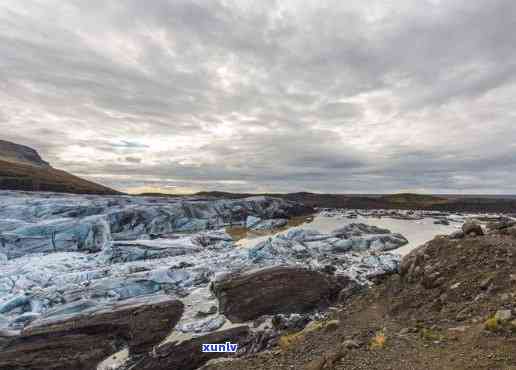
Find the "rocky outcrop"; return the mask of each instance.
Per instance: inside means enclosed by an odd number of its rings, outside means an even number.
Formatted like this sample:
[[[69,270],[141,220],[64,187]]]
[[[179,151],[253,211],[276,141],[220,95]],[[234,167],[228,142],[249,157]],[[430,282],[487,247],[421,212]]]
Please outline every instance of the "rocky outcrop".
[[[417,281],[424,276],[425,272],[424,268],[425,266],[425,261],[430,258],[425,252],[427,246],[426,244],[419,247],[412,251],[401,260],[399,271],[400,275],[405,278],[409,281]]]
[[[463,231],[459,230],[457,230],[449,235],[449,238],[452,239],[461,239],[465,236]]]
[[[500,318],[495,314],[501,310],[514,310],[514,289],[516,258],[516,236],[506,232],[509,228],[495,229],[484,235],[457,239],[446,236],[439,236],[413,251],[403,258],[400,268],[400,277],[393,276],[385,286],[385,293],[380,299],[391,305],[393,314],[403,314],[405,319],[419,321],[423,317],[430,323],[455,322],[451,330],[455,331],[461,323],[477,325],[484,329],[496,331],[501,335],[507,335],[512,328],[500,324]]]
[[[37,151],[29,147],[22,145],[14,143],[8,141],[0,140],[0,160],[27,164],[35,166],[44,167],[50,167],[49,163],[42,159]]]
[[[295,313],[302,313],[327,304],[336,299],[339,291],[342,287],[337,278],[319,272],[297,267],[287,267],[277,266],[249,272],[227,276],[220,280],[213,283],[213,290],[219,301],[219,311],[224,314],[233,322],[243,322],[255,319],[266,314]]]
[[[51,318],[43,318],[26,327],[19,333],[0,333],[0,368],[5,369],[49,370],[53,369],[60,370],[80,369],[89,370],[95,369],[97,364],[105,358],[127,345],[131,355],[135,355],[147,353],[164,339],[180,319],[183,312],[183,303],[168,296],[156,296],[151,298],[131,300],[84,311],[80,314],[57,319]]]
[[[467,235],[476,236],[480,236],[484,235],[483,229],[482,229],[481,225],[472,221],[468,221],[463,224],[462,229],[464,235],[469,236]]]

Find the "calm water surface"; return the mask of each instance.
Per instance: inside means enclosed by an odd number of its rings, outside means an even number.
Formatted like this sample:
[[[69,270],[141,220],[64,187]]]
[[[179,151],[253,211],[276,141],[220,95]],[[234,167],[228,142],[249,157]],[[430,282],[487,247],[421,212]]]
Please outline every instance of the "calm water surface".
[[[460,228],[463,223],[452,223],[449,225],[434,225],[435,219],[427,218],[420,220],[405,220],[386,218],[387,217],[379,218],[358,216],[358,218],[350,219],[338,216],[332,217],[327,217],[316,215],[311,222],[305,218],[293,220],[290,226],[283,229],[270,232],[253,233],[242,230],[240,234],[229,228],[228,231],[234,238],[238,240],[237,245],[244,247],[248,247],[253,246],[275,234],[283,232],[289,228],[313,229],[323,233],[327,233],[351,223],[362,223],[376,226],[388,229],[394,233],[399,233],[405,236],[410,243],[394,251],[403,255],[420,245],[432,239],[437,235],[447,235]]]

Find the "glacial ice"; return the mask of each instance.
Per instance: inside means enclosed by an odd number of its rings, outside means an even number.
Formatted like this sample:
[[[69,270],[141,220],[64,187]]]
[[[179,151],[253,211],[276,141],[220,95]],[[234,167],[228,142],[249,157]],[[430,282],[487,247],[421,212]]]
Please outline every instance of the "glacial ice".
[[[361,224],[352,224],[328,234],[323,234],[313,230],[290,229],[252,247],[237,247],[223,227],[230,225],[244,225],[268,228],[285,224],[286,218],[306,213],[307,209],[296,203],[268,197],[255,197],[233,200],[219,200],[195,198],[158,198],[154,197],[70,195],[0,191],[0,331],[17,330],[34,321],[74,314],[115,301],[142,296],[166,293],[194,303],[188,307],[178,327],[181,332],[197,335],[214,330],[225,324],[226,319],[210,308],[217,305],[216,299],[208,294],[210,282],[227,273],[283,264],[301,265],[313,269],[322,269],[328,265],[334,266],[337,273],[347,275],[364,285],[372,276],[397,271],[400,256],[387,252],[406,243],[406,239],[389,231]]]

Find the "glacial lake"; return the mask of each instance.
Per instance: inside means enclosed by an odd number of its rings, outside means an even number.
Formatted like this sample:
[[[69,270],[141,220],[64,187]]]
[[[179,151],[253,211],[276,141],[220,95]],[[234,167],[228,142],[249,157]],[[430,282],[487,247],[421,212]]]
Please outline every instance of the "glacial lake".
[[[243,228],[228,228],[227,232],[237,240],[237,245],[241,247],[251,247],[262,241],[266,240],[273,235],[295,228],[316,230],[323,233],[327,233],[344,226],[353,223],[362,223],[388,229],[394,233],[399,233],[406,237],[409,243],[398,249],[391,251],[399,254],[404,255],[438,235],[447,235],[457,230],[462,226],[462,222],[451,222],[450,225],[438,225],[434,224],[435,218],[426,218],[419,220],[411,220],[397,219],[385,217],[380,218],[359,216],[357,218],[351,219],[338,215],[333,217],[329,217],[320,215],[316,215],[307,219],[307,217],[295,218],[289,221],[289,226],[278,230],[257,232],[247,231]]]

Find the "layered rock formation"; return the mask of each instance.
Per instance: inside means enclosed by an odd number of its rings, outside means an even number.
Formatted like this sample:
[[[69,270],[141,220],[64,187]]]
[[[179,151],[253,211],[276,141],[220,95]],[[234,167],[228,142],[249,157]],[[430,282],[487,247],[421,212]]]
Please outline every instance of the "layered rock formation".
[[[133,360],[127,368],[142,370],[192,370],[196,369],[204,363],[209,360],[217,358],[231,356],[226,353],[202,353],[202,344],[211,344],[231,342],[239,345],[240,351],[244,350],[242,345],[253,339],[249,327],[244,325],[224,330],[216,331],[212,333],[198,337],[192,338],[181,343],[173,342],[166,343],[156,348],[152,353]]]
[[[256,319],[261,316],[282,313],[290,313],[307,312],[319,306],[327,305],[332,301],[336,300],[338,294],[345,284],[340,282],[333,276],[299,267],[281,266],[276,266],[253,271],[249,271],[231,276],[227,276],[222,280],[214,282],[213,289],[219,301],[219,311],[233,322],[244,322]]]

